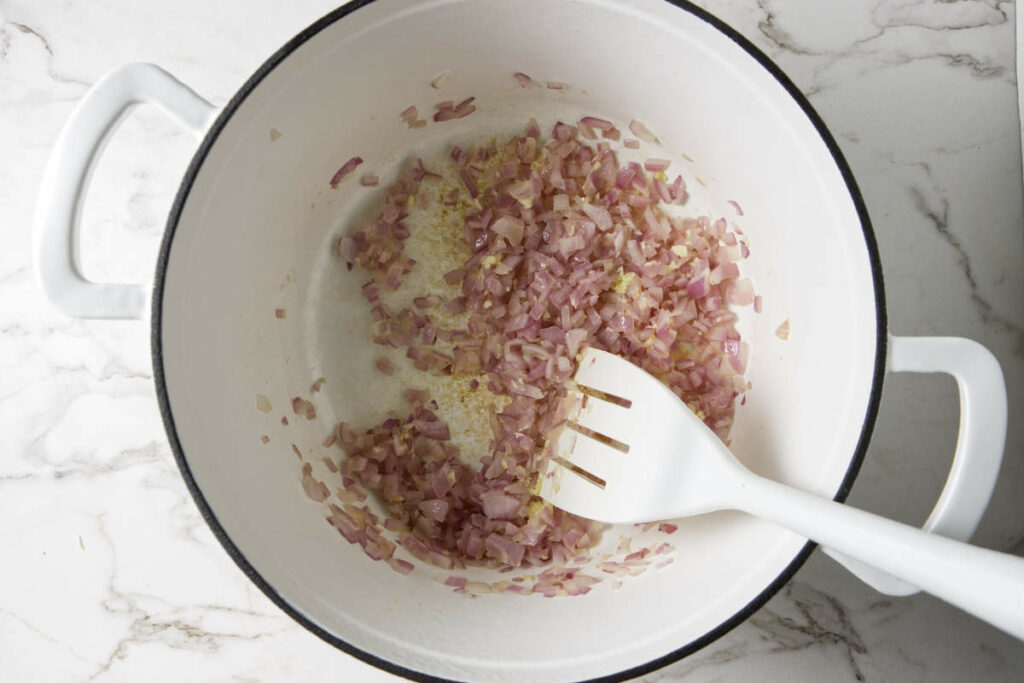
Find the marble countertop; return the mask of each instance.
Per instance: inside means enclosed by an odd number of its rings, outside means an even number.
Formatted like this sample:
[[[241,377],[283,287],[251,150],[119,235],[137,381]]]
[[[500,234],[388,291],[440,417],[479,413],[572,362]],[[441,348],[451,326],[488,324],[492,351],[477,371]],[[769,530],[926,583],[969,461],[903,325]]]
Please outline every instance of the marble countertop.
[[[153,393],[146,324],[69,320],[48,306],[33,280],[30,229],[37,185],[52,144],[76,102],[103,73],[126,62],[149,61],[162,65],[214,103],[223,103],[267,56],[294,34],[333,7],[331,0],[137,2],[130,0],[2,0],[0,15],[0,681],[372,681],[392,678],[330,647],[289,620],[245,578],[209,532],[182,483],[166,442]],[[984,343],[999,357],[1007,377],[1011,422],[1001,480],[974,542],[1024,555],[1024,429],[1018,417],[1024,406],[1024,246],[1020,138],[1014,63],[1014,5],[996,0],[846,0],[840,3],[791,0],[706,0],[699,2],[767,51],[809,97],[837,138],[863,190],[878,237],[887,287],[890,329],[895,334],[967,336]],[[697,654],[644,679],[654,681],[1016,681],[1024,678],[1024,644],[930,597],[890,598],[875,593],[819,551],[783,590],[748,621]],[[141,108],[125,121],[97,169],[84,211],[83,267],[95,279],[144,280],[150,276],[164,219],[195,143],[150,109]],[[956,386],[946,376],[890,376],[874,440],[849,502],[907,522],[923,522],[944,481],[956,434]]]

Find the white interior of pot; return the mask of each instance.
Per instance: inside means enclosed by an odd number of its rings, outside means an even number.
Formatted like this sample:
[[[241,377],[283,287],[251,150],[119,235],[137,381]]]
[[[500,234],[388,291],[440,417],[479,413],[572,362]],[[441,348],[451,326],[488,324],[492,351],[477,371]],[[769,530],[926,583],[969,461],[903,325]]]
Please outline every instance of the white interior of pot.
[[[764,299],[764,313],[741,310],[741,329],[752,350],[748,376],[754,387],[738,414],[731,445],[738,456],[758,473],[832,497],[849,467],[866,412],[875,356],[874,294],[861,226],[841,175],[814,127],[777,81],[735,43],[699,18],[664,2],[507,2],[378,0],[322,30],[271,71],[228,121],[197,175],[173,238],[162,309],[164,366],[173,419],[189,468],[214,514],[240,552],[284,600],[323,629],[360,649],[405,667],[444,677],[497,680],[587,678],[640,665],[687,645],[722,624],[759,595],[793,559],[805,542],[785,531],[735,513],[718,513],[680,522],[673,563],[614,587],[606,580],[586,596],[560,599],[489,594],[470,601],[437,582],[438,570],[424,566],[403,577],[346,542],[324,520],[324,508],[303,496],[293,443],[313,462],[332,452],[319,446],[339,418],[369,426],[394,396],[374,368],[368,309],[357,289],[365,278],[347,271],[330,250],[339,232],[357,229],[405,158],[483,133],[517,133],[532,115],[545,126],[589,114],[611,118],[623,129],[636,117],[657,134],[692,191],[688,210],[727,216],[748,235],[753,254],[743,267]],[[464,119],[410,131],[397,116],[410,103],[429,116],[436,101],[476,96],[477,112]],[[381,173],[382,189],[366,189],[353,177],[332,191],[326,181],[354,154],[366,160],[360,171]],[[320,416],[311,423],[292,414],[289,402],[322,374],[328,383],[314,398]],[[570,84],[566,91],[520,89],[513,71]],[[429,82],[446,69],[453,74],[438,92]],[[793,330],[788,342],[773,333],[788,318]],[[256,410],[256,393],[271,398],[271,413]],[[738,200],[746,215],[738,217],[729,200]]]

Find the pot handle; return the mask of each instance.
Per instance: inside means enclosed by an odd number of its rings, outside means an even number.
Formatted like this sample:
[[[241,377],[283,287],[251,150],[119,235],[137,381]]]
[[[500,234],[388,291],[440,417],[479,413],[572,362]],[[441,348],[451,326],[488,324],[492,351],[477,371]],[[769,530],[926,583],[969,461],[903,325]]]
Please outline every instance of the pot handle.
[[[143,317],[147,303],[147,289],[143,284],[99,283],[86,280],[80,266],[78,237],[81,209],[93,166],[106,142],[127,110],[139,103],[152,103],[177,123],[200,138],[215,117],[216,108],[161,68],[151,64],[127,64],[107,74],[92,87],[78,104],[59,136],[44,173],[38,195],[34,229],[34,258],[39,282],[48,299],[65,314],[76,318],[137,319]]]
[[[969,339],[948,337],[898,337],[890,336],[887,371],[925,373],[942,372],[953,376],[957,383],[960,407],[959,430],[951,469],[942,493],[922,529],[960,541],[967,541],[975,531],[989,502],[1000,469],[1007,425],[1007,397],[1003,375],[996,357],[983,346]],[[831,549],[823,548],[825,552],[878,591],[888,595],[905,596],[919,592],[919,588]]]

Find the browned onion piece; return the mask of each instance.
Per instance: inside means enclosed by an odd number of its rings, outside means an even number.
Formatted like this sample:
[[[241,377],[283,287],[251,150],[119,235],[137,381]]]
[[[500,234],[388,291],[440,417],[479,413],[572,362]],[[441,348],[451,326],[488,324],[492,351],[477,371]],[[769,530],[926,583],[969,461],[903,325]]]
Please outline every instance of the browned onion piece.
[[[292,401],[292,405],[293,411],[296,415],[300,415],[309,420],[315,419],[317,414],[315,406],[310,402],[300,397],[295,397]]]

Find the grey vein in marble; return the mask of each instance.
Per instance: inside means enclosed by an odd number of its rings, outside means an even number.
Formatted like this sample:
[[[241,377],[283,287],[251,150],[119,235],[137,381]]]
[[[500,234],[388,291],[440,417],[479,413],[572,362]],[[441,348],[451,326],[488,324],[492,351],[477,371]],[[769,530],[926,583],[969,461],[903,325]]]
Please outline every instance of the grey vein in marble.
[[[859,64],[854,73],[860,76],[876,69],[897,68],[918,61],[938,60],[952,67],[965,70],[977,79],[1006,78],[1013,83],[1013,70],[987,56],[964,51],[952,51],[939,47],[942,41],[938,37],[944,31],[964,31],[1007,24],[1008,20],[1004,6],[1009,3],[968,3],[973,6],[966,11],[950,12],[947,7],[964,3],[900,2],[880,2],[871,13],[872,32],[835,48],[819,49],[795,39],[774,8],[775,0],[757,0],[761,16],[757,23],[758,31],[768,40],[771,53],[812,59],[812,78],[802,88],[807,95],[812,97],[834,86],[837,81],[829,77],[829,71],[838,64],[853,66]],[[901,38],[888,39],[893,31],[916,31],[935,35],[918,36],[910,44]],[[849,76],[844,74],[838,82],[847,82]],[[922,41],[933,45],[915,45]]]
[[[914,206],[933,226],[936,232],[955,253],[963,275],[970,288],[971,297],[977,306],[980,317],[987,324],[995,325],[1001,329],[1014,335],[1017,341],[1017,354],[1024,354],[1024,329],[996,311],[994,307],[980,294],[978,284],[972,271],[971,261],[958,236],[949,227],[949,202],[940,195],[937,199],[939,206],[930,206],[929,199],[920,187],[912,186],[907,188],[907,192]],[[925,170],[930,176],[930,170],[924,165]]]
[[[1003,6],[1011,3],[993,1],[969,0],[946,1],[937,3],[924,0],[884,0],[875,7],[874,16],[878,26],[914,26],[938,30],[962,30],[987,26],[995,26],[1008,21],[1008,15]]]
[[[53,50],[47,38],[35,29],[25,24],[9,20],[0,25],[0,59],[6,58],[11,44],[11,38],[7,27],[11,27],[21,33],[37,39],[48,56],[48,73],[51,79],[57,82],[89,87],[90,83],[58,73],[53,66]]]

